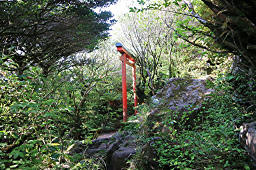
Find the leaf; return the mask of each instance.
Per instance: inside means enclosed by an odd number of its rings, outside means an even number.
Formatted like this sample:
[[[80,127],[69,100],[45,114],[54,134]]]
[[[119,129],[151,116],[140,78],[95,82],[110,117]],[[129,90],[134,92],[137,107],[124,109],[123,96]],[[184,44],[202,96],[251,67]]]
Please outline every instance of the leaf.
[[[250,167],[248,165],[244,165],[244,169],[246,170],[250,170]]]
[[[226,77],[226,80],[230,81],[230,80],[234,79],[234,76],[232,75],[230,75]]]
[[[6,136],[7,132],[5,131],[0,131],[0,133],[4,133]]]
[[[45,102],[44,104],[48,105],[52,105],[53,104],[55,100],[54,99],[50,99],[46,101]]]
[[[174,1],[173,3],[177,6],[179,6],[178,2]]]
[[[58,117],[55,113],[51,112],[47,112],[44,116],[44,117],[48,117],[57,118]]]
[[[50,146],[59,146],[61,144],[57,143],[51,143]]]
[[[11,169],[19,167],[18,166],[18,164],[14,165],[11,165],[10,167]]]
[[[17,159],[19,157],[23,158],[24,156],[25,155],[21,152],[16,150],[14,150],[9,154],[12,155],[14,159]]]

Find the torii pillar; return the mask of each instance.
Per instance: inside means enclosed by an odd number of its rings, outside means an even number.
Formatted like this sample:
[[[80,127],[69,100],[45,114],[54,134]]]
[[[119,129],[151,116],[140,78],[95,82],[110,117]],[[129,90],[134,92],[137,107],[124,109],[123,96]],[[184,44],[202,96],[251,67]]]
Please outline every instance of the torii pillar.
[[[122,55],[121,54],[120,59],[122,62],[122,88],[123,106],[123,121],[126,122],[128,117],[127,114],[127,94],[126,77],[126,64],[132,67],[133,84],[134,100],[134,107],[138,106],[137,105],[136,85],[136,71],[135,60],[132,54],[131,54],[125,49],[121,43],[116,43],[117,51],[119,51]],[[135,115],[137,114],[137,110],[135,108]]]

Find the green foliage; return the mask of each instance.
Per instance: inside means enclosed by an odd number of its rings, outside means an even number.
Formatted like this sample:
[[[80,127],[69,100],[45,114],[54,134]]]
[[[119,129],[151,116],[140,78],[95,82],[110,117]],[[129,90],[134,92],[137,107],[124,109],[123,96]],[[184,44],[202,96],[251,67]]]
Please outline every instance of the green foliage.
[[[43,76],[40,69],[36,67],[31,67],[30,70],[25,71],[22,79],[8,71],[1,70],[1,77],[0,81],[1,89],[0,96],[1,102],[0,147],[0,165],[3,169],[10,168],[24,168],[41,169],[49,167],[60,167],[66,164],[70,166],[84,167],[89,166],[90,160],[84,160],[85,163],[80,165],[79,162],[86,158],[73,158],[65,153],[68,147],[72,145],[75,140],[82,140],[89,141],[97,136],[98,133],[103,130],[112,130],[116,128],[121,118],[120,102],[121,98],[121,94],[119,90],[120,80],[108,72],[114,69],[104,65],[108,62],[95,58],[95,62],[85,66],[73,67],[72,69],[53,74],[47,77]]]
[[[177,10],[171,10],[178,15],[183,15],[191,21],[186,23],[186,19],[181,21],[182,24],[180,26],[176,31],[177,36],[182,39],[189,43],[209,51],[224,51],[219,49],[224,49],[240,57],[244,66],[246,65],[249,68],[255,69],[255,62],[254,58],[255,50],[255,46],[253,45],[255,40],[255,32],[256,30],[254,26],[255,22],[250,20],[254,15],[254,6],[250,2],[246,2],[242,3],[236,2],[232,4],[228,1],[224,2],[220,0],[210,1],[203,1],[197,0],[185,1],[181,2],[178,0],[163,0],[158,1],[146,1],[151,3],[148,3],[146,7],[142,7],[142,9],[133,8],[131,11],[142,12],[149,9],[154,9],[161,10],[166,7],[175,5]],[[225,14],[218,15],[222,13]],[[198,27],[199,29],[195,28]],[[186,33],[191,32],[188,34]]]
[[[149,113],[150,109],[150,108],[147,104],[143,103],[145,104],[142,104],[136,107],[137,113],[138,111],[137,115],[133,116],[131,116],[128,118],[128,122],[125,122],[123,123],[124,125],[121,130],[126,131],[128,131],[134,134],[137,134],[139,128],[140,130],[144,122],[145,124],[144,119],[145,121],[148,113]]]
[[[85,58],[77,52],[94,50],[100,39],[107,38],[111,15],[107,12],[95,13],[93,9],[111,4],[116,0],[62,1],[40,0],[35,2],[31,0],[25,1],[20,0],[0,2],[0,88],[0,169],[66,169],[102,169],[106,166],[102,159],[89,159],[80,154],[71,156],[66,152],[78,139],[87,145],[103,131],[110,131],[119,128],[122,113],[121,100],[121,76],[113,66],[118,62],[109,56],[116,53],[107,45],[101,45],[103,49],[90,54]],[[215,39],[226,48],[243,56],[244,63],[252,68],[253,63],[251,59],[254,54],[252,45],[248,43],[248,35],[253,35],[254,30],[240,27],[239,17],[225,18],[213,28],[210,24],[216,20],[203,2],[195,0],[189,5],[183,4],[181,0],[173,0],[155,1],[152,5],[148,1],[138,0],[143,9],[133,8],[133,12],[141,13],[124,18],[126,37],[137,61],[139,77],[138,94],[140,89],[142,93],[140,105],[137,109],[140,114],[130,117],[129,123],[125,123],[123,129],[137,135],[140,140],[138,145],[145,145],[138,149],[138,154],[134,157],[137,168],[146,169],[154,167],[158,169],[250,169],[251,163],[244,150],[240,147],[237,136],[238,127],[244,122],[255,120],[256,98],[255,74],[252,69],[237,74],[229,74],[224,78],[220,78],[218,83],[207,82],[208,86],[214,87],[216,91],[203,105],[200,111],[188,111],[181,114],[172,113],[166,106],[148,105],[144,103],[156,90],[163,87],[165,79],[172,77],[185,77],[200,78],[209,75],[215,76],[230,67],[231,56],[215,52],[221,48],[215,43]],[[221,10],[217,16],[222,17],[230,8],[226,3],[216,3]],[[208,28],[197,18],[191,17],[196,12],[208,20]],[[234,34],[230,34],[231,22],[237,26],[238,31],[234,29]],[[133,94],[131,89],[128,93],[128,98],[132,102]],[[155,113],[148,116],[151,109],[156,107]],[[129,113],[134,113],[134,107],[130,105]],[[248,25],[247,20],[243,20],[244,25]],[[213,1],[208,3],[210,5],[219,1]],[[236,16],[238,12],[232,8]],[[163,11],[171,10],[171,14]],[[240,43],[243,48],[237,47]],[[246,2],[241,4],[246,7]]]
[[[227,75],[226,79],[232,87],[233,89],[233,93],[232,91],[234,101],[245,107],[246,111],[250,113],[254,113],[256,108],[256,86],[255,81],[256,79],[254,71],[251,71],[248,73],[241,71],[237,73],[228,74],[228,77]]]
[[[207,101],[203,105],[200,111],[186,112],[182,113],[178,120],[174,117],[178,115],[170,112],[163,106],[155,113],[149,117],[138,132],[142,136],[142,143],[146,144],[151,141],[155,152],[157,153],[157,157],[150,161],[142,158],[146,156],[145,151],[138,154],[134,161],[138,168],[145,166],[145,164],[151,164],[156,169],[220,169],[224,168],[233,169],[240,169],[252,167],[252,163],[245,150],[241,146],[238,140],[238,127],[244,122],[254,117],[249,112],[245,112],[243,107],[234,101],[232,95],[233,90],[229,83],[222,80],[235,78],[228,76],[224,79],[220,78],[216,84],[208,83],[209,86],[215,87],[215,91]],[[151,139],[157,137],[159,137],[153,143]]]
[[[213,34],[210,29],[201,24],[188,7],[188,5],[182,1],[177,0],[173,1],[168,0],[164,1],[160,0],[161,1],[138,1],[139,5],[132,9],[133,14],[129,14],[129,17],[126,16],[122,17],[123,27],[122,27],[124,31],[121,38],[128,46],[136,57],[140,68],[139,77],[140,82],[145,95],[149,96],[158,90],[162,88],[161,81],[165,80],[172,77],[201,78],[204,78],[209,75],[216,78],[218,74],[223,73],[230,67],[231,57],[225,53],[221,53],[220,47],[214,43],[215,40]],[[193,1],[192,6],[193,4],[197,10],[203,10],[202,2],[197,1]],[[132,16],[133,21],[129,21]],[[148,89],[151,93],[146,93]]]
[[[38,0],[39,1],[28,0],[26,1],[4,1],[0,3],[0,52],[0,56],[6,61],[13,60],[15,63],[12,68],[8,67],[9,70],[15,71],[20,75],[31,66],[40,66],[43,70],[45,75],[52,71],[52,67],[59,65],[58,61],[66,59],[75,53],[85,50],[93,50],[100,40],[105,39],[108,35],[107,31],[112,23],[110,19],[112,16],[110,12],[97,13],[93,11],[94,8],[108,5],[115,2],[115,0],[105,0],[101,1],[97,0],[83,1],[72,0],[66,1]]]

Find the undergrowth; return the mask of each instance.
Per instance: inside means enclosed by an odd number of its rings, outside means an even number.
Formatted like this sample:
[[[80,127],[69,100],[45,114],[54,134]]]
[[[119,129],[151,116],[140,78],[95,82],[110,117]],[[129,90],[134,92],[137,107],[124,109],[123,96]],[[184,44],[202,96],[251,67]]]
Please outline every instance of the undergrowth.
[[[210,95],[211,97],[204,102],[200,110],[196,112],[190,111],[182,113],[181,119],[179,121],[175,121],[173,114],[177,114],[172,112],[165,108],[160,108],[152,117],[148,116],[143,126],[142,125],[137,131],[141,137],[141,145],[140,150],[131,162],[134,165],[139,169],[169,169],[253,169],[252,163],[244,148],[241,147],[238,136],[239,128],[242,123],[252,120],[253,112],[249,112],[236,102],[235,102],[233,97],[234,87],[229,85],[231,84],[226,81],[234,78],[229,76],[223,78],[219,78],[216,83],[208,82],[208,86],[215,89],[215,92]],[[191,118],[190,114],[193,114],[193,118]],[[150,152],[146,151],[151,148]]]

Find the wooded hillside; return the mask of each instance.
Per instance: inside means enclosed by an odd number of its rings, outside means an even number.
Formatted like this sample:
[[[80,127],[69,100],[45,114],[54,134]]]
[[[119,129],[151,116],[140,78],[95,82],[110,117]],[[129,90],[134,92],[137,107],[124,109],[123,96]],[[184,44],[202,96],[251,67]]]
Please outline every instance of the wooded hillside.
[[[256,81],[255,73],[256,59],[256,21],[254,10],[256,3],[252,0],[243,1],[233,0],[138,0],[129,1],[130,7],[126,0],[36,0],[8,0],[0,2],[0,155],[0,169],[162,169],[255,169],[256,147],[255,141]],[[122,43],[136,61],[136,91],[139,105],[134,109],[132,82],[132,69],[127,65],[128,122],[123,122],[122,83],[122,72],[120,54],[114,45],[118,42]],[[117,13],[129,9],[130,12],[118,15]],[[115,13],[114,19],[111,12]]]

